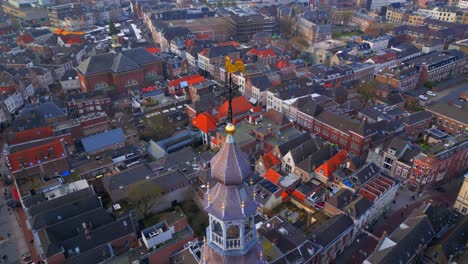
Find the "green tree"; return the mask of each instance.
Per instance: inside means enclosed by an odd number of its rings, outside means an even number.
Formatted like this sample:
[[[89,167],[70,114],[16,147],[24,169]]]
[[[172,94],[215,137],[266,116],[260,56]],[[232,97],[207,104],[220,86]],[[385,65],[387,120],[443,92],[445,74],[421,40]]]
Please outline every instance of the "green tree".
[[[155,203],[156,199],[162,195],[162,189],[158,186],[151,182],[142,181],[135,184],[130,187],[128,195],[128,199],[137,210],[142,214],[144,218],[147,217],[151,209],[153,203]]]
[[[118,34],[118,30],[116,28],[115,24],[111,21],[109,24],[109,36],[113,36]]]
[[[236,7],[237,5],[237,4],[236,0],[231,0],[231,5],[232,7]]]
[[[223,0],[218,0],[217,5],[218,8],[222,8],[223,6]]]
[[[370,81],[363,84],[358,88],[358,93],[361,95],[361,99],[364,105],[365,105],[371,100],[376,97],[376,86],[374,82]]]
[[[167,116],[163,114],[159,114],[147,119],[147,125],[153,129],[155,133],[156,138],[152,138],[155,140],[158,140],[166,138],[172,135],[172,134],[175,130],[175,127],[173,123],[168,122]]]

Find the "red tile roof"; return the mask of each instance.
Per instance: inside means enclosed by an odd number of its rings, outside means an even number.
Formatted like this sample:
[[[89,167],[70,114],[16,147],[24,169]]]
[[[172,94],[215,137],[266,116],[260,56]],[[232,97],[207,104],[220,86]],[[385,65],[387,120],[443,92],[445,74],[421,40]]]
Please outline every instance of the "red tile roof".
[[[82,43],[82,39],[80,35],[73,35],[69,34],[71,35],[60,35],[60,37],[65,44],[69,44],[69,45],[73,44],[77,44]]]
[[[390,51],[386,53],[381,55],[377,55],[371,58],[374,63],[376,64],[380,64],[395,60],[397,59],[396,54],[395,52]]]
[[[277,172],[271,168],[267,170],[264,175],[264,178],[275,184],[276,184],[280,181],[281,177],[281,175]]]
[[[235,97],[232,101],[232,111],[233,116],[248,112],[253,107],[249,101],[243,96]],[[221,105],[218,109],[218,116],[217,114],[218,119],[220,119],[227,116],[229,107],[227,101]]]
[[[199,34],[194,37],[197,39],[209,39],[210,37],[210,35],[208,34]]]
[[[142,89],[142,93],[150,92],[155,90],[158,88],[155,86],[148,86],[150,87],[146,87]]]
[[[275,52],[273,50],[269,49],[261,49],[253,48],[246,53],[251,56],[254,55],[256,55],[260,57],[267,57],[276,56]]]
[[[284,59],[282,59],[278,61],[277,66],[279,68],[286,68],[290,67],[290,66],[289,62]]]
[[[306,196],[301,192],[297,190],[294,190],[292,194],[301,201],[304,201],[306,198]]]
[[[207,134],[216,130],[217,128],[217,123],[216,119],[207,112],[204,112],[200,114],[196,116],[196,117],[192,122],[193,125],[203,132]]]
[[[158,53],[162,52],[161,51],[159,48],[155,47],[151,47],[149,48],[145,48],[147,51],[153,54]]]
[[[215,46],[233,46],[238,47],[241,45],[238,42],[234,41],[230,41],[226,42],[219,43]]]
[[[61,158],[65,156],[65,151],[61,142],[60,139],[52,141],[52,142],[14,153],[7,155],[8,159],[12,172],[19,170],[23,167],[29,167],[37,165],[48,161],[57,159]],[[23,164],[20,163],[20,159],[21,160]],[[49,154],[49,149],[51,151]],[[51,156],[54,155],[55,157]]]
[[[317,173],[321,173],[324,176],[328,178],[332,175],[343,161],[347,159],[347,152],[344,150],[342,150],[339,152],[319,167],[316,170]]]
[[[6,93],[5,94],[9,95],[13,94],[16,90],[17,89],[13,86],[0,86],[0,94]]]
[[[259,50],[257,53],[258,56],[261,57],[271,57],[276,56],[276,55],[273,50],[269,49],[265,49],[263,50]]]
[[[57,35],[61,34],[64,30],[65,29],[58,28],[57,30],[52,33]]]
[[[280,162],[280,161],[271,151],[269,152],[263,156],[262,157],[262,161],[266,169],[270,169],[270,168],[279,164]]]
[[[373,201],[374,201],[379,198],[382,194],[386,193],[390,188],[396,184],[394,181],[388,178],[381,175],[379,175],[366,185],[362,188],[360,189],[359,193],[365,197]]]
[[[33,36],[30,34],[24,33],[26,34],[22,34],[18,37],[18,41],[22,41],[25,45],[26,44],[33,42],[34,40]]]
[[[8,143],[12,144],[16,144],[25,142],[35,140],[41,139],[54,136],[53,129],[49,126],[45,126],[47,127],[41,127],[27,130],[21,131],[15,133],[15,138]]]
[[[188,85],[193,85],[206,81],[206,78],[198,74],[194,74],[196,75],[192,75],[179,78],[175,80],[170,81],[169,86],[180,86],[180,83],[186,81]]]

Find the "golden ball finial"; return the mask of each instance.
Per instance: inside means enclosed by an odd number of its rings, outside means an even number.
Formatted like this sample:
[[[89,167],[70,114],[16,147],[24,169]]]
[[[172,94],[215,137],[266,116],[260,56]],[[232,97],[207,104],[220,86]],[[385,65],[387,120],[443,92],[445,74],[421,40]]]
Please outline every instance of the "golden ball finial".
[[[226,133],[232,135],[235,133],[236,129],[234,125],[230,123],[228,124],[227,125],[225,129]]]

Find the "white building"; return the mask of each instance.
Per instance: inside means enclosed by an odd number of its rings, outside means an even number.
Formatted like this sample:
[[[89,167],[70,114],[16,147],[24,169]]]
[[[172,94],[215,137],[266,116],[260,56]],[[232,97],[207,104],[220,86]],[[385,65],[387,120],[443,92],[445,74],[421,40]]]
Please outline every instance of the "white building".
[[[75,70],[70,70],[66,72],[65,72],[61,79],[60,78],[60,83],[63,91],[67,92],[72,91],[80,90],[80,83],[77,74]]]
[[[380,9],[394,3],[405,3],[405,0],[371,0],[367,2],[367,9],[370,10],[375,10],[380,11]]]

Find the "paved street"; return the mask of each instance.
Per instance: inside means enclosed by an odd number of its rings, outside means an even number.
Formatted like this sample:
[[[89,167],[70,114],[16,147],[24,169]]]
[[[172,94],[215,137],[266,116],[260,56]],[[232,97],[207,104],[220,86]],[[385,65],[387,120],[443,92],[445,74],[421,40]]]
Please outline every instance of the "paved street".
[[[448,87],[448,88],[442,91],[438,92],[436,97],[433,97],[429,96],[428,99],[427,103],[438,102],[448,102],[452,101],[457,100],[460,93],[464,92],[468,92],[468,82],[463,78],[459,78],[452,80],[442,84],[441,85]]]
[[[4,186],[3,188],[3,181],[0,185],[1,186],[2,194],[0,198],[0,256],[2,257],[6,255],[8,259],[7,263],[20,263],[20,255],[28,251],[27,245],[24,239],[22,231],[18,224],[17,217],[13,210],[9,210],[3,195]],[[7,235],[10,234],[10,237]]]

